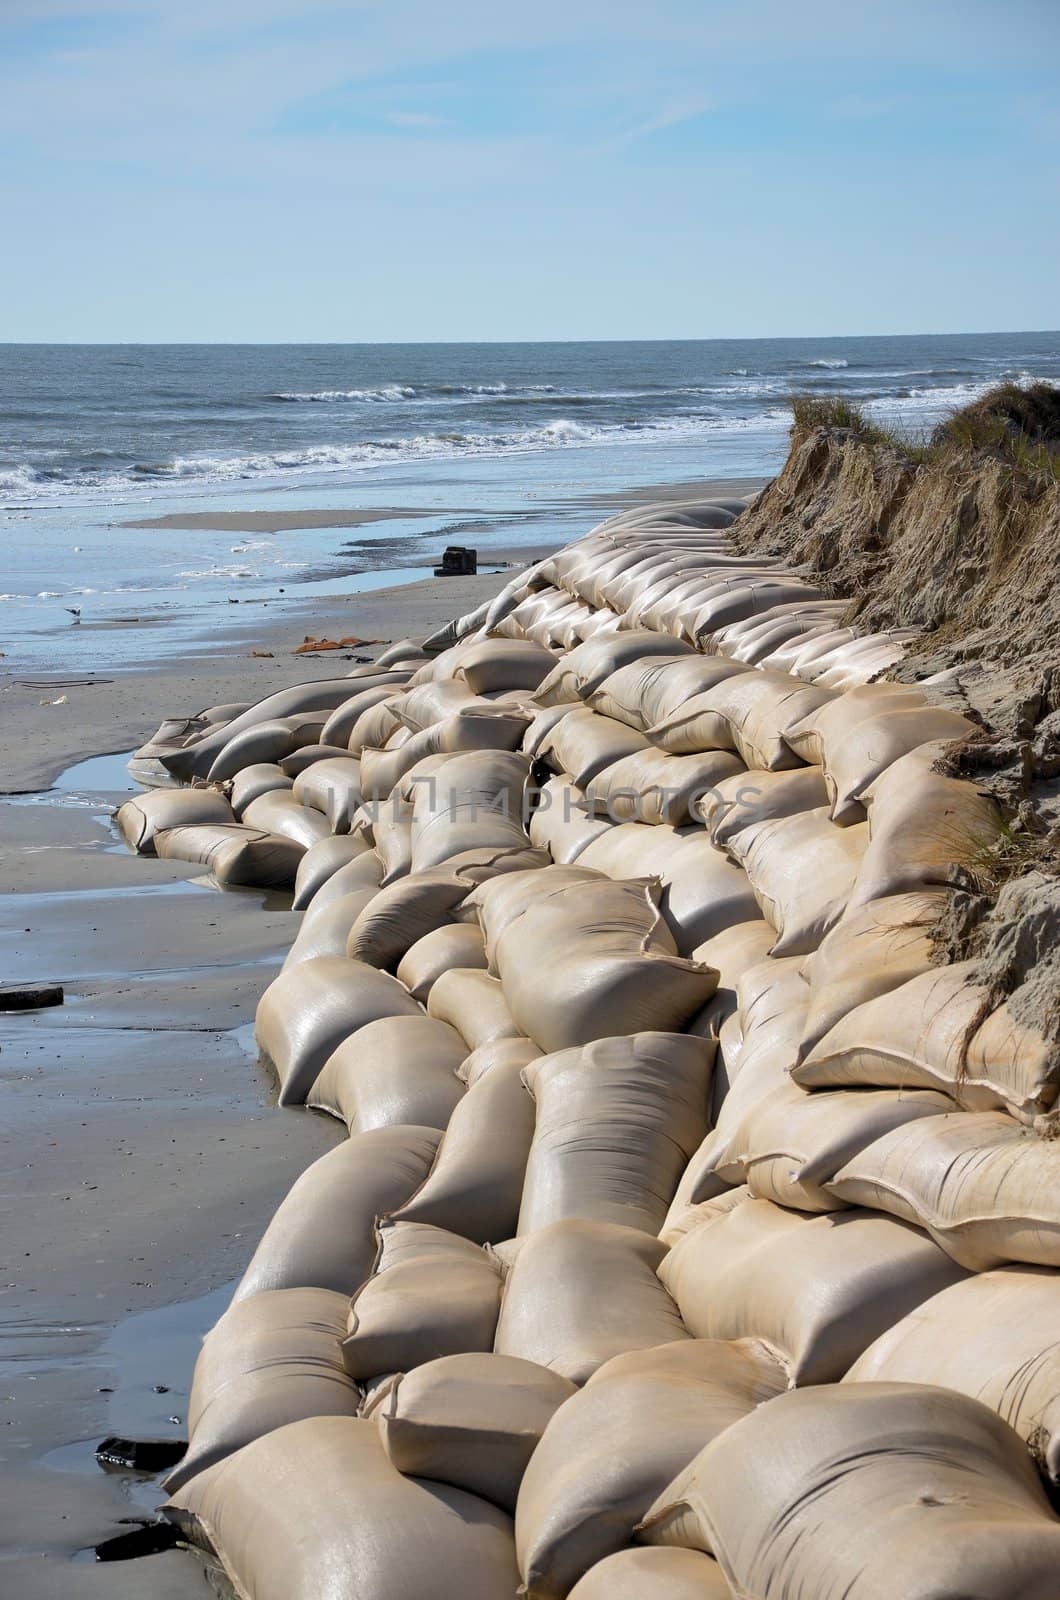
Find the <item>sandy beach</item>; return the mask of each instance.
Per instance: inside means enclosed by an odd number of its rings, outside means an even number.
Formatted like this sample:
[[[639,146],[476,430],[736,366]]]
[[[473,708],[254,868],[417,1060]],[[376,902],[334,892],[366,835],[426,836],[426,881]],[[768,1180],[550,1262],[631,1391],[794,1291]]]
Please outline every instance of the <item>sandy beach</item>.
[[[0,1465],[0,1575],[24,1599],[190,1600],[207,1592],[198,1565],[177,1553],[119,1564],[97,1564],[93,1547],[150,1510],[159,1498],[152,1480],[100,1471],[92,1451],[104,1436],[182,1437],[188,1386],[199,1339],[216,1318],[274,1208],[300,1171],[338,1139],[340,1124],[305,1111],[277,1113],[271,1080],[258,1064],[251,1028],[257,999],[278,968],[299,924],[285,897],[213,890],[190,866],[129,856],[117,840],[108,814],[133,789],[123,758],[167,716],[230,700],[255,699],[296,681],[333,675],[399,637],[421,636],[498,591],[509,572],[419,581],[327,601],[288,599],[276,606],[233,609],[211,654],[188,661],[166,658],[164,629],[158,631],[158,660],[119,674],[0,676],[6,739],[0,805],[3,972],[8,980],[54,979],[65,984],[66,1003],[56,1010],[0,1016],[0,1069],[6,1113],[1,1137],[4,1227]],[[610,502],[740,491],[728,481],[609,496]],[[354,649],[295,657],[305,634],[377,641]]]

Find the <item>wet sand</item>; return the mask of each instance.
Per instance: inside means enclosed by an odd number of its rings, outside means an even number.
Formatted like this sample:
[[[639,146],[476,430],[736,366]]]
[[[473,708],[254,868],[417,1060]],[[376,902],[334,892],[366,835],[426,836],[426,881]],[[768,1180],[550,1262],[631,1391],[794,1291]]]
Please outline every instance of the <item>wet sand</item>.
[[[184,530],[213,529],[245,533],[269,533],[295,529],[356,527],[384,520],[436,516],[438,508],[392,507],[372,510],[355,508],[324,510],[257,511],[232,511],[212,510],[204,512],[171,513],[159,517],[138,519],[122,522],[123,527]]]

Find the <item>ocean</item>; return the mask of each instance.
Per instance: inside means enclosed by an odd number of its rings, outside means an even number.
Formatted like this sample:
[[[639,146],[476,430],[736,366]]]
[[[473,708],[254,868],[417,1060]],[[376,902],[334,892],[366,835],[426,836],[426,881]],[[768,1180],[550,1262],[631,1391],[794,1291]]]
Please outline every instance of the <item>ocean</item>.
[[[332,595],[392,579],[395,568],[423,572],[447,541],[475,544],[482,555],[571,537],[600,518],[588,503],[625,487],[774,473],[784,459],[791,392],[850,396],[876,416],[922,435],[947,412],[1003,378],[1060,380],[1060,333],[961,336],[626,343],[303,346],[0,346],[0,627],[5,668],[44,667],[73,605],[87,621],[141,619],[107,640],[108,660],[125,665],[163,650],[208,648],[211,611],[236,597]],[[409,515],[352,529],[296,529],[233,537],[230,529],[130,529],[129,522],[183,512],[326,509],[408,507]]]

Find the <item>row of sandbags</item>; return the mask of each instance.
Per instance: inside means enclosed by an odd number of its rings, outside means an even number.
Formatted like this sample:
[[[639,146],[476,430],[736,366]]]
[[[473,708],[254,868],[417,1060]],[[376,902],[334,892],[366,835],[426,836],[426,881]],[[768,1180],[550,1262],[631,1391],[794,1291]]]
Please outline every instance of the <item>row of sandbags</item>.
[[[301,852],[294,883],[303,926],[258,1012],[258,1040],[280,1079],[281,1099],[341,1118],[350,1137],[303,1174],[277,1212],[195,1371],[189,1455],[172,1476],[169,1516],[219,1556],[238,1591],[257,1600],[465,1594],[597,1597],[1046,1595],[1055,1591],[1057,1524],[1038,1477],[1056,1478],[1058,1209],[1054,1149],[1032,1126],[1056,1101],[1056,1067],[1017,999],[997,1008],[972,967],[937,967],[931,930],[1000,824],[991,802],[934,770],[940,742],[965,735],[963,719],[941,723],[909,692],[823,690],[646,632],[612,629],[559,657],[530,640],[467,637],[345,717],[346,754],[310,760],[276,793],[327,825]],[[328,822],[329,763],[358,765],[341,832]],[[249,765],[209,788],[169,792],[242,805]],[[659,761],[700,763],[695,780]]]

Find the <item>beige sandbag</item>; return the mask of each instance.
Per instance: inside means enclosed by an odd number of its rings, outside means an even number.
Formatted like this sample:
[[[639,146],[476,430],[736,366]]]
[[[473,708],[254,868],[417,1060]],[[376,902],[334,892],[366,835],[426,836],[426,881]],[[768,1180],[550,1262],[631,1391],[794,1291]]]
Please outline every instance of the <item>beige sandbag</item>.
[[[736,575],[726,583],[724,591],[716,592],[699,607],[685,629],[688,636],[698,647],[706,648],[705,641],[741,619],[762,614],[781,604],[808,603],[823,598],[823,592],[812,584],[797,578],[778,573],[774,576]]]
[[[499,980],[482,970],[455,968],[441,975],[432,986],[428,997],[427,1014],[450,1024],[463,1037],[469,1052],[495,1040],[523,1037],[513,1017]]]
[[[341,868],[370,851],[370,845],[362,836],[354,837],[344,834],[327,837],[311,846],[300,859],[295,880],[295,888],[292,910],[304,910],[320,888]]]
[[[361,1027],[332,1051],[314,1085],[308,1090],[305,1102],[310,1108],[325,1111],[345,1122],[350,1133],[399,1124],[445,1128],[453,1111],[464,1095],[464,1086],[455,1073],[467,1054],[462,1038],[449,1026],[422,1014],[385,1017]]]
[[[620,631],[589,640],[560,660],[539,686],[535,698],[540,705],[549,706],[588,697],[609,677],[621,667],[650,656],[673,656],[691,653],[691,646],[683,650],[681,642],[652,631]]]
[[[928,742],[966,739],[977,730],[975,725],[959,713],[927,704],[922,692],[905,685],[868,684],[844,693],[815,711],[792,735],[792,743],[810,759],[821,760],[835,821],[843,822],[857,813],[860,799],[871,784],[903,755]]]
[[[454,1105],[433,1167],[419,1190],[393,1216],[393,1220],[422,1222],[440,1227],[481,1244],[507,1239],[516,1233],[525,1173],[535,1126],[535,1104],[523,1080],[523,1071],[540,1053],[528,1039],[504,1039],[482,1047],[465,1060],[461,1074],[469,1082],[466,1094]]]
[[[879,998],[868,1001],[843,1017],[793,1069],[793,1079],[807,1088],[861,1086],[938,1088],[970,1110],[1006,1109],[1027,1122],[1054,1104],[1060,1079],[1060,1064],[1049,1041],[1023,1020],[1027,1012],[1009,1002],[990,1012],[990,989],[976,982],[979,964],[969,961],[929,970]]]
[[[547,852],[525,842],[519,846],[492,847],[488,846],[461,851],[445,861],[445,870],[458,875],[473,887],[494,877],[516,872],[534,870],[552,864]]]
[[[523,792],[529,773],[529,759],[522,753],[498,750],[480,750],[452,756],[437,773],[418,786],[413,801],[412,832],[412,870],[417,873],[428,871],[469,849],[521,849],[531,844],[523,821]]]
[[[727,849],[746,873],[763,916],[778,932],[772,954],[782,956],[812,953],[844,914],[867,843],[867,823],[838,828],[830,819],[827,807],[754,823],[730,838]]]
[[[293,732],[302,719],[296,718],[279,718],[268,720],[234,734],[209,764],[205,771],[192,770],[196,775],[206,777],[210,783],[219,783],[235,778],[248,767],[276,763],[293,749]],[[189,748],[195,751],[205,740]]]
[[[593,711],[624,723],[643,733],[678,710],[692,697],[745,669],[738,664],[721,658],[675,653],[671,656],[650,656],[632,661],[608,677],[584,699]]]
[[[312,1286],[350,1296],[369,1274],[376,1255],[375,1218],[401,1205],[422,1182],[433,1160],[442,1130],[410,1126],[393,1126],[351,1136],[307,1168],[298,1178],[273,1215],[233,1298],[237,1302],[267,1290]],[[336,1216],[344,1220],[341,1228],[335,1225]]]
[[[439,678],[433,674],[422,682],[415,681],[421,676],[418,672],[397,709],[401,721],[413,732],[418,732],[435,725],[453,713],[468,705],[481,703],[480,698],[466,683],[449,676]]]
[[[383,867],[382,884],[387,886],[411,871],[412,845],[412,804],[393,796],[374,805],[371,811],[371,830],[375,846]]]
[[[456,673],[476,695],[509,690],[535,690],[556,664],[555,655],[532,642],[495,639],[484,639],[462,653]]]
[[[677,755],[712,749],[735,749],[749,768],[763,768],[771,771],[798,766],[801,762],[784,738],[787,731],[833,697],[831,691],[804,684],[786,674],[755,670],[730,676],[713,688],[691,698],[683,707],[647,730],[652,743]]]
[[[994,1410],[1028,1445],[1039,1466],[1054,1484],[1060,1481],[1060,1346],[1057,1341],[1060,1312],[1060,1277],[1048,1268],[1012,1267],[976,1274],[930,1298],[882,1334],[863,1354],[845,1376],[844,1383],[889,1382],[936,1385],[971,1396]]]
[[[385,1456],[375,1425],[367,1419],[324,1417],[294,1423],[254,1442],[184,1485],[163,1510],[187,1537],[216,1553],[236,1593],[247,1600],[389,1600],[492,1600],[514,1594],[517,1583],[510,1518],[494,1506],[461,1490],[401,1475]]]
[[[737,923],[760,920],[760,912],[746,873],[713,847],[703,829],[696,827],[677,830],[665,824],[657,826],[629,823],[616,825],[589,843],[576,859],[579,866],[598,870],[618,879],[653,874],[662,882],[661,911],[681,955],[686,956],[705,941]]]
[[[496,962],[506,1001],[518,1031],[547,1051],[562,1050],[611,1035],[649,1031],[680,1031],[705,1002],[715,987],[716,974],[672,953],[673,943],[658,910],[658,886],[652,882],[618,883],[603,879],[594,883],[577,884],[531,901],[496,941]]]
[[[294,783],[275,762],[261,762],[243,768],[233,779],[229,798],[234,814],[240,818],[248,805],[261,795],[276,790],[291,790]]]
[[[303,723],[315,713],[328,713],[349,696],[349,682],[345,678],[314,680],[278,691],[253,704],[221,725],[207,732],[192,745],[162,757],[163,765],[175,776],[187,782],[194,776],[207,777],[214,761],[238,733],[268,722],[293,718]],[[239,762],[239,766],[249,764],[250,760],[273,759],[268,756],[255,756]],[[318,717],[317,726],[321,727],[327,719],[326,715]]]
[[[150,855],[155,853],[155,834],[177,826],[232,823],[235,819],[231,805],[220,791],[210,788],[159,788],[133,797],[116,810],[115,819],[117,826],[129,848],[137,853]]]
[[[1002,831],[1002,816],[996,800],[970,783],[932,771],[945,746],[937,742],[926,744],[895,761],[870,787],[864,796],[870,810],[869,842],[852,895],[852,905],[931,886],[948,885],[975,887],[976,863],[981,863]]]
[[[717,1562],[701,1552],[681,1549],[644,1547],[624,1550],[610,1556],[586,1573],[570,1592],[569,1600],[731,1600],[732,1592]]]
[[[828,799],[822,769],[816,765],[773,772],[762,769],[744,770],[719,782],[691,807],[693,815],[707,827],[713,845],[727,850],[732,839],[750,825],[803,813],[825,806]]]
[[[735,1593],[775,1600],[797,1595],[823,1600],[938,1600],[941,1596],[996,1600],[1048,1600],[1055,1595],[1060,1529],[1019,1436],[984,1406],[951,1391],[916,1385],[882,1383],[841,1385],[786,1393],[736,1423],[708,1445],[660,1496],[645,1522],[641,1538],[713,1551]]]
[[[738,1161],[752,1196],[803,1212],[831,1212],[850,1204],[876,1204],[852,1195],[841,1195],[832,1182],[841,1167],[891,1129],[953,1110],[953,1101],[932,1090],[808,1092],[789,1082],[780,1093],[755,1101],[728,1143],[726,1166]]]
[[[232,1305],[205,1337],[196,1361],[187,1412],[188,1451],[163,1481],[170,1495],[200,1472],[259,1437],[308,1416],[356,1416],[361,1395],[342,1367],[339,1344],[345,1330],[348,1302],[345,1296],[326,1289],[298,1288],[263,1292]]]
[[[306,907],[315,912],[332,901],[358,889],[369,887],[379,889],[382,872],[382,862],[377,852],[371,848],[371,835],[334,836],[305,852],[303,862],[308,860],[315,850],[322,850],[328,845],[348,844],[361,846],[360,851],[342,865],[335,868],[311,894]]]
[[[312,768],[326,761],[340,761],[346,763],[357,760],[349,756],[344,746],[326,744],[319,742],[301,746],[290,754],[279,759],[279,763],[285,774],[294,780],[302,776]],[[304,803],[314,805],[316,809],[325,809],[308,797],[308,793],[304,788],[297,797]]]
[[[526,912],[531,903],[541,898],[551,899],[568,888],[601,883],[600,874],[577,865],[566,866],[554,865],[540,871],[528,870],[489,880],[470,893],[460,911],[461,918],[476,921],[482,930],[491,973],[497,971],[496,954],[499,941],[507,929]],[[660,948],[673,948],[664,941]]]
[[[806,967],[810,986],[810,1006],[799,1050],[801,1060],[843,1017],[864,1003],[895,990],[935,965],[935,946],[931,931],[938,926],[949,898],[945,889],[892,896],[849,908],[824,939]]]
[[[533,805],[529,822],[529,836],[534,845],[547,850],[552,861],[558,864],[572,864],[588,844],[612,825],[606,818],[592,816],[590,805],[584,793],[573,785],[568,774],[552,775],[541,787],[528,789],[528,797]]]
[[[401,726],[398,710],[404,699],[404,691],[400,690],[368,706],[358,715],[349,731],[347,746],[351,754],[361,756],[365,750],[381,750],[391,735]]]
[[[574,709],[578,703],[561,702],[538,711],[528,726],[523,738],[521,746],[524,753],[532,758],[538,756],[540,747],[558,723]]]
[[[538,744],[535,753],[539,758],[547,761],[558,771],[568,773],[575,787],[585,790],[590,782],[599,772],[632,753],[647,749],[648,742],[644,735],[624,724],[602,716],[584,707],[578,707],[569,711]]]
[[[424,935],[451,921],[451,911],[467,897],[468,885],[450,873],[440,872],[416,872],[378,890],[374,900],[352,926],[346,952],[352,959],[392,970],[413,944]]]
[[[279,1105],[301,1105],[330,1055],[343,1040],[368,1023],[387,1016],[423,1016],[422,1010],[397,980],[371,966],[342,957],[324,957],[307,960],[279,975],[265,991],[257,1007],[254,1034],[263,1056],[272,1064],[280,1083]]]
[[[960,1265],[977,1272],[1014,1262],[1060,1267],[1060,1144],[1042,1139],[1001,1112],[955,1113],[918,1125],[893,1128],[852,1156],[830,1183],[828,1188],[847,1203],[870,1206],[921,1226]]]
[[[349,832],[353,817],[362,799],[360,781],[360,764],[356,757],[346,756],[320,760],[302,770],[295,779],[292,792],[293,798],[304,806],[310,806],[323,813],[332,833],[345,834]]]
[[[328,837],[331,831],[326,818],[316,811],[300,803],[291,791],[272,790],[260,796],[244,808],[244,823],[290,839],[306,849],[323,838]]]
[[[666,823],[678,827],[688,822],[694,805],[714,790],[718,783],[744,771],[743,765],[736,756],[726,751],[710,751],[701,754],[678,756],[648,746],[607,766],[593,777],[586,788],[586,797],[593,811],[615,822],[634,821],[653,825]]]
[[[351,695],[332,712],[322,728],[321,741],[349,749],[350,735],[364,713],[385,701],[394,699],[397,692],[407,680],[407,672],[403,670],[382,674],[390,682],[376,683],[371,687],[355,689],[355,681],[350,683]]]
[[[786,1365],[792,1385],[837,1382],[865,1348],[898,1318],[963,1275],[942,1250],[916,1228],[861,1209],[811,1216],[780,1208],[765,1200],[749,1199],[731,1211],[702,1223],[677,1242],[660,1267],[660,1278],[676,1302],[685,1323],[696,1338],[759,1339]]]
[[[214,823],[174,827],[155,834],[155,853],[162,859],[176,859],[206,866],[220,886],[291,887],[304,849],[291,839],[242,823]]]
[[[669,1483],[713,1437],[786,1389],[786,1375],[780,1365],[751,1341],[686,1340],[620,1355],[605,1363],[553,1417],[525,1472],[516,1510],[516,1555],[529,1600],[561,1600],[592,1566],[630,1543],[636,1526]]]
[[[485,970],[487,965],[482,934],[475,925],[443,925],[418,938],[408,949],[398,965],[396,975],[418,1002],[426,1004],[433,984],[445,972],[457,968]]]
[[[517,1229],[520,1236],[564,1218],[579,1217],[622,1224],[658,1234],[684,1168],[706,1134],[713,1043],[707,1040],[674,1033],[640,1032],[629,1036],[602,1038],[582,1048],[565,1050],[530,1062],[522,1073],[536,1103],[536,1123],[528,1160]]]
[[[365,908],[370,906],[378,891],[371,887],[362,887],[342,896],[330,900],[320,907],[311,907],[304,916],[301,927],[284,961],[282,970],[287,970],[307,960],[323,957],[344,957],[351,929]]]
[[[512,1513],[526,1466],[553,1414],[577,1389],[567,1379],[534,1363],[489,1352],[449,1355],[426,1363],[396,1379],[369,1413],[377,1423],[389,1459],[405,1475],[434,1479],[470,1491]]]
[[[378,1225],[382,1259],[376,1272],[359,1288],[350,1305],[347,1334],[342,1343],[342,1360],[349,1375],[360,1381],[396,1371],[406,1371],[442,1356],[492,1350],[503,1283],[498,1264],[478,1245],[440,1229],[414,1223],[385,1221]],[[387,1240],[392,1239],[400,1258],[386,1264]]]
[[[630,1350],[647,1348],[689,1336],[677,1309],[655,1272],[667,1250],[657,1239],[637,1229],[582,1219],[557,1222],[525,1237],[507,1279],[494,1348],[498,1353],[535,1361],[582,1385],[608,1359]]]

